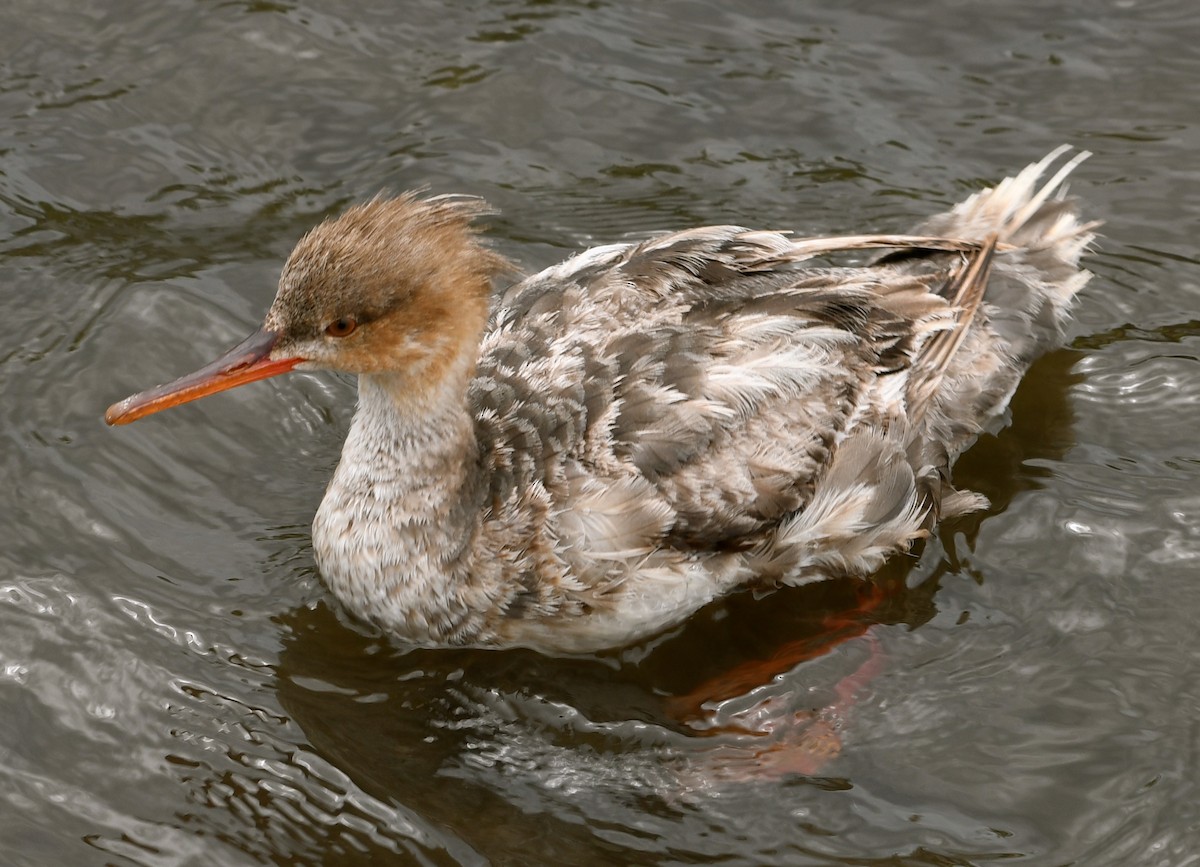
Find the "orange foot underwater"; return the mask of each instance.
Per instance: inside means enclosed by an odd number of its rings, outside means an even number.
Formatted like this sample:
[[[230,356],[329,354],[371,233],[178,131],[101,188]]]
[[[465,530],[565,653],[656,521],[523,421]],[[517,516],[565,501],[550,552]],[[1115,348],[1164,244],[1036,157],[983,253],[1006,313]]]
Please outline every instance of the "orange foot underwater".
[[[716,779],[757,779],[795,774],[818,775],[842,751],[842,732],[859,694],[884,669],[885,657],[877,637],[869,631],[878,623],[879,608],[892,594],[886,588],[870,581],[856,584],[857,605],[828,614],[816,634],[784,643],[766,658],[750,660],[709,679],[685,694],[667,700],[668,715],[700,735],[725,739],[705,753],[702,765]],[[861,636],[868,647],[868,657],[857,669],[834,686],[835,701],[816,710],[794,711],[791,694],[765,696],[746,708],[729,712],[728,706],[766,686],[801,663],[823,655]]]
[[[799,711],[792,709],[791,694],[763,699],[705,734],[721,737],[721,741],[704,750],[689,763],[687,774],[683,778],[686,788],[709,788],[728,782],[747,783],[793,775],[818,776],[842,753],[843,732],[858,696],[884,668],[885,656],[876,637],[868,632],[866,638],[869,656],[855,671],[838,682],[834,688],[836,700],[820,709]]]

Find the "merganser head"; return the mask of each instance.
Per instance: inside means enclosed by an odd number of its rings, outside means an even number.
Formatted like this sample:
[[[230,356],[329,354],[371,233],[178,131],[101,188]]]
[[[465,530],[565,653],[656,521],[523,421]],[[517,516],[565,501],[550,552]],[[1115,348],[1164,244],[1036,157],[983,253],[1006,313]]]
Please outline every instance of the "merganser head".
[[[398,392],[417,392],[439,383],[467,357],[469,373],[487,316],[492,276],[511,267],[503,257],[482,245],[471,225],[472,219],[490,210],[480,199],[445,195],[422,200],[412,193],[395,198],[376,198],[314,228],[297,245],[284,265],[277,294],[260,329],[216,361],[182,378],[132,396],[110,407],[104,416],[108,424],[123,424],[164,409],[293,369],[330,369],[357,374],[394,375]]]

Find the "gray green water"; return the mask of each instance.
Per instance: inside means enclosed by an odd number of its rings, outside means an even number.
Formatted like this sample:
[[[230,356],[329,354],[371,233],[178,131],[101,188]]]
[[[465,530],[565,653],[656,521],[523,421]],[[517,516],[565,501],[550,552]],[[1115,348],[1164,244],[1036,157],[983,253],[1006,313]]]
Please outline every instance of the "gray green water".
[[[1190,1],[806,2],[257,2],[8,0],[0,11],[0,610],[0,864],[461,864],[1184,865],[1200,863],[1200,378],[1200,294],[1196,238],[1200,208],[1200,15]],[[383,188],[480,193],[504,211],[492,230],[499,247],[531,269],[628,234],[721,221],[818,233],[900,229],[1066,142],[1094,151],[1072,184],[1090,216],[1107,221],[1067,348],[1038,363],[1017,395],[1009,428],[983,439],[963,460],[957,478],[993,498],[992,512],[956,523],[884,577],[903,588],[872,631],[885,661],[848,710],[840,754],[814,775],[752,774],[713,785],[703,771],[710,742],[672,726],[664,707],[702,679],[819,628],[846,600],[846,586],[732,599],[655,644],[607,659],[553,660],[527,653],[407,652],[368,635],[333,608],[313,569],[307,529],[354,404],[351,381],[305,374],[257,385],[115,431],[100,422],[108,402],[206,362],[257,324],[289,247],[312,222]],[[798,707],[821,707],[869,652],[856,638],[793,668],[758,693]]]

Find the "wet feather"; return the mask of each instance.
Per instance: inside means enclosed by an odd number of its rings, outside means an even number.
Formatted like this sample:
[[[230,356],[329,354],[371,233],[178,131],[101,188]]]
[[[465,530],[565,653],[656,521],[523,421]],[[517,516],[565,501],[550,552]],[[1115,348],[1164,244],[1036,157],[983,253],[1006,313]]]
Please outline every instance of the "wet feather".
[[[1069,159],[1046,183],[1040,180],[1064,156],[1061,150],[907,234],[794,239],[782,233],[715,225],[591,250],[512,285],[489,303],[489,279],[506,264],[479,242],[470,224],[484,207],[474,200],[439,198],[374,202],[314,231],[292,255],[270,316],[299,352],[324,320],[344,310],[368,309],[379,324],[376,357],[345,361],[332,351],[312,364],[360,373],[360,402],[342,458],[314,524],[314,548],[328,585],[350,610],[400,638],[426,645],[527,646],[548,652],[578,652],[618,646],[670,627],[722,593],[869,572],[928,532],[938,518],[980,508],[987,500],[950,484],[953,459],[999,414],[1033,358],[1059,343],[1070,302],[1089,277],[1078,265],[1095,227],[1081,222],[1061,183],[1084,155]],[[817,265],[832,254],[887,251],[867,267]]]

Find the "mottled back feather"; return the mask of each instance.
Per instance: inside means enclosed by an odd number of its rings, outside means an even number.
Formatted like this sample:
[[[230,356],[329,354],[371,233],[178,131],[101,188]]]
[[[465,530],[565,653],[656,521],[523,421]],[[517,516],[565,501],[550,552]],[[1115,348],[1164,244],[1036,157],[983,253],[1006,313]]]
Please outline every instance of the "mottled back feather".
[[[426,644],[525,645],[552,651],[586,650],[626,643],[677,622],[699,606],[736,587],[799,583],[835,574],[867,572],[926,532],[939,517],[980,508],[986,501],[949,483],[953,459],[1000,414],[1030,361],[1060,340],[1067,307],[1088,276],[1077,265],[1094,227],[1080,223],[1059,187],[1079,156],[1041,187],[1038,180],[1062,153],[1058,152],[929,222],[915,234],[796,239],[781,234],[719,225],[594,249],[515,284],[496,297],[465,395],[465,433],[439,437],[463,409],[434,408],[418,430],[411,421],[370,422],[414,428],[408,439],[443,457],[469,450],[464,482],[423,482],[420,496],[440,518],[407,517],[405,544],[430,553],[420,562],[399,554],[387,568],[322,559],[322,569],[346,604],[393,632]],[[402,498],[365,513],[363,486],[340,468],[314,529],[318,551],[399,511]],[[829,256],[889,250],[867,267],[831,266]],[[342,464],[372,436],[357,419]],[[469,507],[438,507],[437,495]]]

